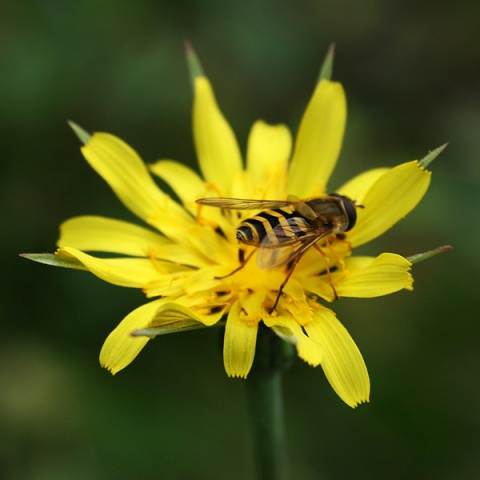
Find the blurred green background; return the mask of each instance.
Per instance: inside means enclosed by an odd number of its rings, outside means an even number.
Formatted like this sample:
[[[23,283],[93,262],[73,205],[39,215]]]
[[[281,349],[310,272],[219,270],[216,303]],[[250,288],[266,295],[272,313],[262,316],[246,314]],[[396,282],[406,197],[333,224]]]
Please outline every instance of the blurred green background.
[[[480,173],[480,3],[470,0],[453,2],[381,1],[179,1],[4,1],[0,10],[0,127],[2,142],[1,206],[2,210],[2,334],[0,338],[0,476],[1,480],[160,479],[253,479],[253,456],[243,380],[228,379],[224,373],[216,329],[160,338],[151,343],[131,366],[114,378],[99,367],[98,354],[104,338],[127,313],[144,302],[141,292],[111,286],[88,274],[45,267],[19,258],[18,252],[53,252],[60,222],[78,214],[96,214],[133,219],[79,153],[79,143],[65,122],[70,118],[88,130],[113,132],[131,144],[147,162],[169,157],[196,167],[191,131],[191,92],[182,41],[191,40],[215,89],[220,104],[244,149],[249,128],[256,119],[286,123],[295,131],[330,42],[337,42],[334,78],[344,83],[350,107],[344,147],[331,189],[367,168],[393,165],[424,156],[429,150],[449,141],[448,149],[433,163],[433,182],[426,197],[412,214],[381,238],[360,250],[368,255],[390,250],[407,255],[452,243],[454,250],[414,267],[415,290],[372,300],[343,300],[334,307],[365,356],[372,380],[371,403],[352,410],[335,396],[321,371],[297,361],[284,379],[291,479],[475,479],[480,477],[480,417],[478,301],[480,227],[478,220]]]

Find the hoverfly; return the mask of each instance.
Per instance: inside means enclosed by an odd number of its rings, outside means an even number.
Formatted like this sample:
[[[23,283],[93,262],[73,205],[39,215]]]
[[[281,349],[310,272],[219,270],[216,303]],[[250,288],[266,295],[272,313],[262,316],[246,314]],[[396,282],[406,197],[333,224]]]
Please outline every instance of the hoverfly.
[[[340,236],[354,227],[357,216],[356,208],[361,207],[347,197],[336,193],[328,195],[302,200],[294,196],[288,196],[287,200],[261,200],[226,198],[204,198],[196,200],[198,204],[237,210],[262,209],[265,210],[243,221],[237,228],[236,237],[239,242],[248,245],[258,247],[257,263],[260,268],[267,269],[274,269],[288,264],[288,272],[285,279],[279,288],[277,296],[270,313],[274,311],[284,288],[299,261],[303,255],[313,245],[325,259],[327,273],[336,298],[338,298],[330,276],[326,254],[315,244],[320,240],[335,235]],[[240,257],[240,266],[222,279],[232,275],[244,267],[255,251],[246,258]]]

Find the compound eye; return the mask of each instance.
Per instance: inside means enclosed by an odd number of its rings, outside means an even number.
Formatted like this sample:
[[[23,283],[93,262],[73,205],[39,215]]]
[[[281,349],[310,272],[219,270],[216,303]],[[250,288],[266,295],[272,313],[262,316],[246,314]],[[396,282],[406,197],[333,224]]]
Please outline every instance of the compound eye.
[[[345,197],[341,197],[343,206],[345,210],[347,216],[348,222],[347,228],[344,230],[347,231],[351,230],[354,226],[356,222],[357,218],[357,213],[355,204],[349,199]]]
[[[351,230],[354,226],[356,222],[357,218],[357,213],[356,206],[355,202],[349,199],[349,198],[337,193],[332,193],[328,195],[338,198],[341,201],[347,218],[347,226],[343,231],[345,232]]]

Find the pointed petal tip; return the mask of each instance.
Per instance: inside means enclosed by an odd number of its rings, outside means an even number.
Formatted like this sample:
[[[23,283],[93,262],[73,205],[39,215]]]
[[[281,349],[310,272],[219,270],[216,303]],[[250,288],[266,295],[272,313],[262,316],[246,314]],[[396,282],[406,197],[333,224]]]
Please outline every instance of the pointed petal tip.
[[[429,152],[420,162],[419,162],[422,167],[425,168],[434,160],[435,160],[438,155],[443,152],[443,150],[447,147],[448,143],[446,143]]]
[[[229,368],[224,364],[225,371],[228,377],[229,378],[236,379],[240,379],[247,380],[251,369],[250,367],[248,370],[244,369],[240,369],[232,370],[231,367]]]
[[[53,266],[73,269],[80,270],[86,270],[85,266],[79,261],[77,259],[66,256],[56,254],[46,253],[21,253],[20,256],[29,260],[51,266]]]
[[[438,254],[443,253],[452,249],[454,248],[450,245],[444,245],[434,249],[424,252],[406,257],[408,261],[414,264],[421,262],[421,261],[429,259]]]
[[[187,62],[192,83],[194,83],[195,78],[199,77],[204,76],[203,68],[196,53],[191,44],[189,40],[185,40],[184,45],[186,53]]]
[[[331,43],[329,47],[323,63],[320,72],[317,83],[323,80],[331,80],[333,71],[333,66],[335,50],[335,43]]]
[[[228,377],[234,379],[240,378],[241,379],[247,379],[247,375],[245,373],[245,375],[243,374],[230,372],[226,372]]]
[[[362,405],[370,402],[370,399],[369,398],[363,399],[362,399],[348,405],[350,406],[354,409]]]
[[[69,120],[68,122],[67,122],[84,146],[85,145],[90,141],[91,135],[85,130],[77,124],[74,122]]]
[[[48,253],[44,253],[40,254],[36,253],[20,253],[19,256],[26,259],[41,263],[47,263],[47,262],[43,260],[54,258],[54,254]]]
[[[108,371],[112,376],[115,376],[118,371],[119,370],[115,370],[109,366],[104,364],[101,364],[101,367]]]

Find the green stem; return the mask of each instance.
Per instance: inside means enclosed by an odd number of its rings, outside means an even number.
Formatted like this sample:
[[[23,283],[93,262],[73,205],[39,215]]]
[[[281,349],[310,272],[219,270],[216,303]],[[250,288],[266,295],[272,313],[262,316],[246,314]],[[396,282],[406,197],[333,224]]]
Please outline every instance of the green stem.
[[[254,443],[257,478],[261,480],[287,480],[287,470],[283,396],[282,391],[282,379],[283,371],[291,362],[293,347],[280,339],[270,330],[261,324],[257,340],[257,347],[254,366],[246,382],[249,402],[253,425]]]

